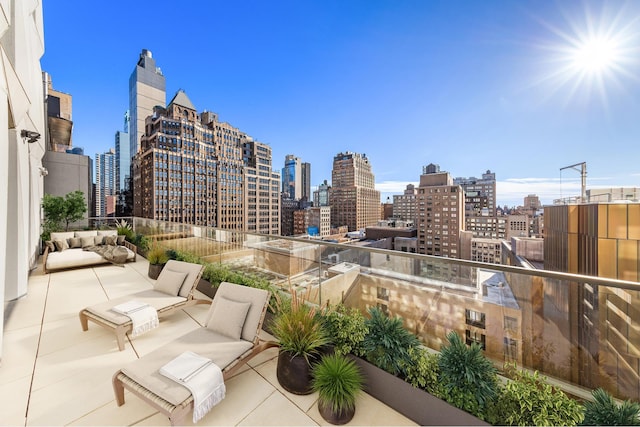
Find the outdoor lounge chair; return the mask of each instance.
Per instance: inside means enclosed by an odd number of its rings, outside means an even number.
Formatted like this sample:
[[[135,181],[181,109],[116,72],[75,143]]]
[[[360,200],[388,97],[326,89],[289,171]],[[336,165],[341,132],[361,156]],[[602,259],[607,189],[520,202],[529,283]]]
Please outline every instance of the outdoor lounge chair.
[[[115,373],[113,377],[113,386],[118,406],[123,406],[125,388],[168,416],[172,425],[180,425],[185,416],[193,411],[194,402],[193,397],[187,388],[167,378],[159,373],[161,367],[184,352],[189,351],[212,360],[222,370],[224,381],[229,378],[250,359],[266,349],[279,345],[273,341],[264,341],[259,338],[269,299],[269,291],[223,282],[215,295],[204,326],[184,335],[131,363]],[[237,307],[250,303],[249,309],[241,310]]]
[[[119,350],[124,351],[125,335],[132,331],[132,321],[128,316],[119,314],[111,310],[116,306],[133,300],[149,304],[157,310],[159,318],[165,317],[173,313],[177,310],[198,304],[208,304],[212,301],[194,298],[194,292],[204,269],[203,265],[173,260],[169,260],[156,281],[153,289],[138,292],[122,297],[110,300],[81,310],[79,314],[82,330],[88,331],[88,320],[115,332]]]

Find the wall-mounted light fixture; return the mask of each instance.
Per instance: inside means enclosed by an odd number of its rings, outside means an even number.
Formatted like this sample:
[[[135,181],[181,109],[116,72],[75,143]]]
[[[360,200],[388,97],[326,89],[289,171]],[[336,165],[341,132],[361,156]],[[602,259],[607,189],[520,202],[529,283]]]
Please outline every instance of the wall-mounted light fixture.
[[[21,137],[26,139],[28,143],[33,143],[39,140],[41,136],[40,133],[34,131],[30,131],[23,129],[21,132]]]
[[[43,176],[43,177],[48,175],[48,170],[44,167],[39,167],[39,171],[41,176]]]

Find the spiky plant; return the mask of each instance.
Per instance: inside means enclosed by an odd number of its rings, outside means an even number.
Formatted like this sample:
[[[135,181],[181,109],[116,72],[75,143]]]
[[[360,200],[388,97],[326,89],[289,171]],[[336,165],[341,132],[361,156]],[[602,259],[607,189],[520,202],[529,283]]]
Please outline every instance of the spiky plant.
[[[443,389],[443,398],[453,405],[483,419],[486,405],[497,395],[498,387],[496,370],[492,364],[484,355],[481,348],[477,343],[467,346],[456,332],[452,331],[447,336],[450,345],[441,347],[439,362],[439,374]]]
[[[307,303],[310,296],[310,291],[299,294],[291,288],[291,298],[285,301],[281,295],[277,296],[278,306],[277,313],[272,325],[272,333],[279,341],[281,351],[287,351],[295,355],[303,356],[310,364],[309,358],[318,354],[319,350],[329,342],[321,321],[317,315],[317,308]]]
[[[168,254],[167,254],[165,249],[159,246],[155,246],[147,252],[147,259],[150,265],[166,264],[168,262],[169,258]]]
[[[394,375],[402,374],[402,368],[410,361],[409,348],[419,346],[420,343],[416,336],[411,333],[404,328],[402,323],[402,319],[398,317],[392,318],[387,317],[380,309],[374,307],[369,310],[370,318],[366,320],[365,324],[368,328],[368,332],[363,341],[362,346],[363,353],[368,361],[380,368]]]
[[[343,355],[334,354],[322,357],[320,362],[314,366],[313,371],[312,390],[318,392],[319,401],[325,406],[330,407],[333,412],[338,413],[347,410],[351,410],[355,408],[355,402],[358,395],[362,390],[363,384],[363,377],[354,361]]]
[[[627,400],[618,405],[610,394],[601,388],[592,391],[593,401],[588,401],[584,403],[585,411],[585,418],[581,425],[600,425],[604,426],[613,425],[640,425],[640,404]]]

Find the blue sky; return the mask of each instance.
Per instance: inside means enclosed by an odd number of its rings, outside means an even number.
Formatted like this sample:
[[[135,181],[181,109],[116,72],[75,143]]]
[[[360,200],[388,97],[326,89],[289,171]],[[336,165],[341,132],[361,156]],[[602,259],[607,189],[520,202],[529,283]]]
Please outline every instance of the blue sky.
[[[342,151],[367,153],[383,200],[419,180],[423,165],[435,163],[454,177],[479,176],[488,169],[496,173],[498,204],[519,205],[527,194],[538,194],[543,202],[580,194],[579,172],[559,168],[581,162],[587,162],[587,188],[640,186],[640,1],[438,1],[424,0],[218,1],[112,0],[100,3],[83,0],[43,0],[45,47],[41,68],[52,75],[54,88],[73,95],[74,143],[92,157],[113,147],[115,131],[122,130],[124,113],[128,107],[128,79],[143,48],[151,50],[167,81],[167,102],[182,88],[198,110],[216,111],[220,118],[273,148],[273,168],[280,171],[286,154],[293,154],[312,164],[312,186],[331,179],[332,157]],[[577,60],[591,40],[605,40],[603,67],[597,69]]]

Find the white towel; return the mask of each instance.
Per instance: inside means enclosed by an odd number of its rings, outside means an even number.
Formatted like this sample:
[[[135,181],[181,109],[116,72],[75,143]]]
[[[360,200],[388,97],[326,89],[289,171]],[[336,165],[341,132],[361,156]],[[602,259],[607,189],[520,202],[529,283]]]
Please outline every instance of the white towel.
[[[135,337],[159,326],[159,321],[157,311],[155,308],[146,303],[133,300],[113,307],[111,310],[117,313],[128,316],[132,322],[132,336]]]
[[[193,424],[197,422],[225,397],[226,390],[221,369],[211,360],[189,351],[183,353],[160,368],[159,373],[184,386],[190,391],[194,399]]]

